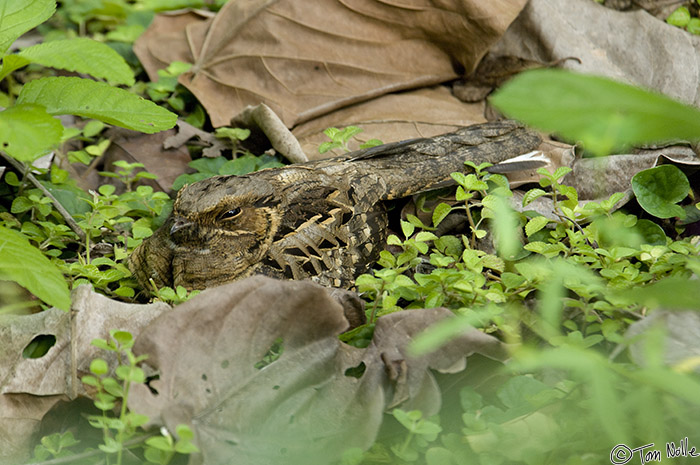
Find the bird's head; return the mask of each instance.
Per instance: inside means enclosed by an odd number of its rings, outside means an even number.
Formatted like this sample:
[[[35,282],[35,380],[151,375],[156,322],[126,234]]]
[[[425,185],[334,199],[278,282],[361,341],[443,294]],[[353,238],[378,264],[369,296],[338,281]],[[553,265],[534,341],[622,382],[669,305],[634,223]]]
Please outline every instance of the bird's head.
[[[251,268],[259,262],[266,253],[279,225],[279,202],[275,201],[274,191],[271,185],[262,179],[253,179],[243,176],[218,176],[186,186],[180,190],[173,206],[172,214],[160,229],[135,250],[131,258],[132,270],[141,282],[153,278],[157,285],[182,286],[188,289],[199,289],[232,281],[250,274]]]

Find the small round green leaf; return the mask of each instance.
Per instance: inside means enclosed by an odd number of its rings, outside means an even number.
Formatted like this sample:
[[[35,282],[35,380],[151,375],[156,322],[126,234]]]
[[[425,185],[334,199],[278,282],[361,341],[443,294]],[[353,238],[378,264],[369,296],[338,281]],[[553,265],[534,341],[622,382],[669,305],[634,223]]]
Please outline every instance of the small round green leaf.
[[[685,27],[690,22],[691,18],[690,12],[687,7],[680,7],[675,10],[667,17],[666,22],[669,24],[679,27]]]
[[[673,165],[662,165],[639,172],[632,178],[631,183],[634,192],[641,207],[653,216],[660,218],[685,217],[685,212],[677,203],[686,198],[691,188],[688,179],[680,169]]]
[[[97,375],[102,375],[106,374],[109,370],[108,366],[106,361],[102,359],[94,359],[90,364],[90,371]]]

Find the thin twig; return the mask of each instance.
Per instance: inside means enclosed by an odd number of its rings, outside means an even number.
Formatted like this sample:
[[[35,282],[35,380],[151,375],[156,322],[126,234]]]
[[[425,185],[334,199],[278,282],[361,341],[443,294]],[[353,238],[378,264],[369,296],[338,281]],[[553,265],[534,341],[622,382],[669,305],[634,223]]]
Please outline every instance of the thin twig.
[[[25,177],[37,188],[41,190],[44,195],[50,199],[53,205],[65,220],[68,225],[78,236],[81,242],[85,242],[86,238],[86,234],[80,227],[69,212],[62,205],[51,193],[48,189],[41,184],[31,172],[27,170],[23,163],[9,156],[2,152],[0,152],[0,156],[10,163],[14,168],[23,173],[25,173]]]

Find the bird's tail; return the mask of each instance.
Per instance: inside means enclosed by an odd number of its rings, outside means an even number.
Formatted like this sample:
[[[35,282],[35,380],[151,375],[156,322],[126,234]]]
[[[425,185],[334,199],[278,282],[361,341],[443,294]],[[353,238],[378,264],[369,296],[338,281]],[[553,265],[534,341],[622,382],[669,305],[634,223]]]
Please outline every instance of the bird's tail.
[[[513,121],[500,121],[473,125],[453,132],[430,138],[417,139],[383,145],[348,154],[345,162],[354,163],[358,171],[380,177],[388,188],[383,198],[388,200],[408,196],[424,191],[454,184],[450,174],[458,171],[463,172],[466,168],[463,162],[472,161],[478,165],[484,162],[495,164],[535,150],[543,142],[538,134]]]

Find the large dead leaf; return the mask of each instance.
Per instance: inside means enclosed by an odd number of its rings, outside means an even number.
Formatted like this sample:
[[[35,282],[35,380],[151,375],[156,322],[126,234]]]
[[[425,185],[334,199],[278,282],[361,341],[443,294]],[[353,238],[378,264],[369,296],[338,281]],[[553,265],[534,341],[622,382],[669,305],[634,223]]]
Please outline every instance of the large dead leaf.
[[[385,143],[394,142],[416,138],[430,137],[454,131],[465,126],[485,122],[483,102],[470,104],[465,104],[454,97],[445,86],[436,86],[399,93],[388,94],[369,101],[349,106],[299,125],[292,132],[298,138],[303,150],[310,159],[326,158],[343,154],[340,149],[322,155],[317,151],[320,144],[329,140],[323,132],[328,127],[343,127],[351,125],[358,126],[364,130],[349,143],[350,150],[359,150],[359,145],[371,139],[378,139]]]
[[[156,320],[142,332],[136,343],[135,352],[149,354],[148,363],[160,371],[160,379],[152,384],[157,394],[142,386],[134,387],[129,406],[174,431],[177,424],[186,422],[194,429],[202,455],[192,457],[191,463],[222,464],[304,464],[327,463],[338,459],[343,450],[350,447],[368,448],[376,436],[385,408],[400,404],[409,408],[421,408],[427,416],[436,412],[440,403],[439,391],[428,367],[448,372],[465,368],[465,356],[477,351],[496,358],[504,356],[501,344],[495,339],[478,331],[469,332],[436,352],[417,358],[408,357],[406,348],[414,335],[432,323],[452,314],[446,309],[413,310],[395,313],[378,319],[372,344],[364,350],[342,344],[337,337],[348,325],[341,306],[321,287],[309,282],[278,281],[259,276],[208,290]],[[281,357],[260,370],[255,366],[280,337],[284,347]],[[365,372],[358,378],[346,375],[347,369],[363,366]]]
[[[141,180],[140,184],[150,185],[156,191],[170,192],[175,179],[188,170],[188,163],[192,160],[185,146],[171,147],[166,147],[167,140],[174,136],[176,130],[172,129],[154,134],[143,134],[120,128],[112,128],[107,134],[112,139],[112,143],[105,153],[106,170],[115,171],[114,162],[118,160],[124,160],[130,163],[138,162],[143,164],[146,171],[157,176],[157,180]]]
[[[656,90],[687,103],[700,104],[700,38],[659,20],[645,11],[619,12],[605,8],[590,0],[531,0],[522,13],[492,50],[493,55],[517,56],[524,59],[546,62],[574,56],[581,61],[569,60],[562,63],[563,68],[602,75]]]
[[[431,85],[453,79],[463,72],[471,72],[492,43],[496,41],[524,6],[526,0],[445,0],[438,2],[423,0],[378,2],[367,0],[321,0],[310,2],[287,0],[236,0],[228,2],[213,19],[202,21],[191,13],[180,16],[159,16],[135,45],[134,49],[152,80],[156,80],[156,70],[176,60],[194,63],[192,71],[180,77],[180,82],[189,88],[206,108],[215,127],[225,125],[248,105],[267,104],[290,127],[348,105],[392,92]]]
[[[70,313],[54,308],[37,314],[20,316],[0,315],[0,420],[0,463],[14,463],[27,456],[29,446],[44,414],[60,401],[74,399],[88,394],[79,379],[89,372],[89,365],[92,360],[99,357],[107,360],[114,369],[117,359],[91,345],[92,338],[108,338],[110,329],[122,329],[137,335],[140,329],[169,306],[165,304],[137,305],[118,302],[96,293],[87,286],[80,286],[72,295],[72,321]],[[55,343],[45,355],[39,358],[23,358],[23,349],[39,335],[55,337]]]

